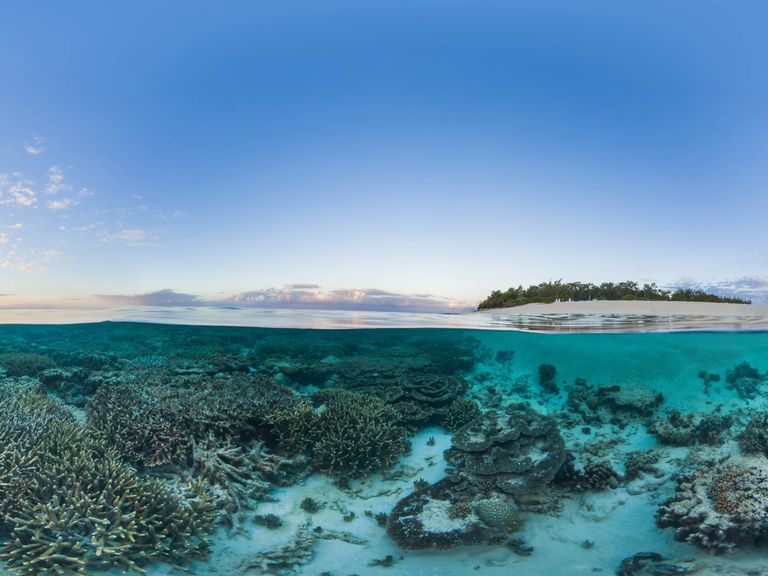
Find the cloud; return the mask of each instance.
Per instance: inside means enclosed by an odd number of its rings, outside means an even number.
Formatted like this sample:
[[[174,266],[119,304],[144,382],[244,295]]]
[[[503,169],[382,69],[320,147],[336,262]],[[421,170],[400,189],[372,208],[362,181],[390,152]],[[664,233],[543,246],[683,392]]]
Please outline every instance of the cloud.
[[[45,143],[45,139],[41,137],[37,136],[32,136],[34,137],[23,146],[26,153],[35,156],[42,154],[46,150]]]
[[[134,295],[98,295],[93,298],[102,304],[113,306],[163,306],[186,307],[217,306],[233,306],[245,308],[289,308],[335,310],[381,311],[438,312],[457,312],[474,310],[473,306],[467,303],[429,295],[415,295],[401,294],[375,289],[347,289],[324,291],[315,284],[293,284],[278,288],[272,288],[243,292],[223,299],[205,299],[200,296],[168,289]]]
[[[21,173],[15,173],[9,174],[5,173],[0,175],[0,204],[22,206],[33,206],[37,201],[37,195],[31,187],[31,182],[25,179]]]
[[[95,298],[104,303],[114,306],[171,306],[175,307],[180,306],[184,307],[205,305],[204,301],[198,296],[169,289],[164,289],[156,291],[141,294],[127,295],[96,295]]]
[[[58,194],[62,192],[71,192],[72,188],[65,180],[62,168],[56,165],[51,165],[48,170],[48,177],[44,192],[49,195]]]
[[[105,232],[100,241],[108,243],[120,243],[132,246],[153,246],[155,238],[151,233],[144,229],[140,228],[125,228],[121,227],[117,232]]]
[[[2,245],[7,244],[10,240],[10,236],[6,233],[1,233],[0,231],[0,245]]]
[[[417,312],[441,312],[470,310],[474,307],[470,303],[429,295],[401,294],[373,288],[361,289],[338,289],[324,292],[315,284],[301,284],[299,285],[287,285],[282,288],[272,288],[242,292],[224,300],[228,304],[243,307],[274,308],[300,308],[342,310],[395,311],[405,310]]]
[[[747,276],[734,279],[719,281],[699,281],[688,278],[683,279],[673,285],[673,288],[683,288],[698,289],[724,296],[736,297],[749,300],[756,304],[768,304],[768,277],[760,276]]]

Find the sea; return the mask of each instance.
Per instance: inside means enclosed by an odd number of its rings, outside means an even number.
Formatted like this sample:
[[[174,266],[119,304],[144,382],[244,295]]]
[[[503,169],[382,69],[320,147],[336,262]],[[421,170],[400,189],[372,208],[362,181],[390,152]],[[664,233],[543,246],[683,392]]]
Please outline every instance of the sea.
[[[310,575],[314,576],[571,575],[768,574],[768,322],[763,319],[597,315],[514,316],[500,312],[457,314],[218,308],[144,308],[2,311],[0,329],[0,574],[50,575],[81,574]]]

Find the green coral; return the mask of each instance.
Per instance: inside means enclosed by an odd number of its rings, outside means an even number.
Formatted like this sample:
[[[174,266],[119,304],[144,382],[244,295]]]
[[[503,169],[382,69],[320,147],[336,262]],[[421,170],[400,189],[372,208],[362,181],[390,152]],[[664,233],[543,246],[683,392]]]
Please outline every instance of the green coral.
[[[318,393],[324,407],[317,417],[317,439],[313,446],[313,461],[316,468],[329,474],[351,477],[357,477],[392,466],[409,447],[405,429],[397,425],[397,414],[394,409],[379,399],[338,389],[333,389]]]
[[[482,413],[476,402],[465,399],[456,399],[449,406],[443,422],[444,427],[451,432],[459,430],[462,427],[480,417]]]
[[[159,481],[142,477],[123,463],[118,455],[101,437],[78,425],[42,394],[22,384],[0,402],[0,528],[6,539],[0,551],[0,556],[14,572],[35,576],[43,574],[89,574],[95,569],[117,568],[140,571],[151,561],[166,560],[178,564],[190,557],[204,553],[208,547],[204,536],[211,530],[214,513],[208,492],[199,484],[191,484],[186,494],[176,494]]]

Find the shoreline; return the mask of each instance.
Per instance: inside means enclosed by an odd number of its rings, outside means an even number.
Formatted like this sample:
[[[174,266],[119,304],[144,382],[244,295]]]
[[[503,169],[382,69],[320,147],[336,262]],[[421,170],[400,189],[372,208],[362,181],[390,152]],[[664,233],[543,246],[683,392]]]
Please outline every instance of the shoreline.
[[[480,310],[473,313],[483,315],[498,314],[526,316],[531,315],[565,314],[576,315],[597,315],[656,316],[660,317],[677,316],[692,316],[730,318],[740,318],[768,317],[768,305],[699,302],[620,300],[593,300],[591,301],[573,301],[550,303],[533,303],[515,307]]]

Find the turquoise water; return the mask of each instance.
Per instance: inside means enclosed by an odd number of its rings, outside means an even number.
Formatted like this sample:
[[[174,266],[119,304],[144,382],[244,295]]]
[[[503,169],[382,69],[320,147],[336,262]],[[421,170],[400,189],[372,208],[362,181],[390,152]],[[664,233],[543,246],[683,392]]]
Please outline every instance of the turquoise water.
[[[338,330],[195,326],[106,322],[89,324],[0,326],[0,554],[3,572],[29,574],[136,572],[212,574],[494,574],[760,574],[768,537],[768,405],[768,332],[716,331],[550,334],[503,330],[429,328]],[[313,320],[327,326],[333,318],[319,315]]]

